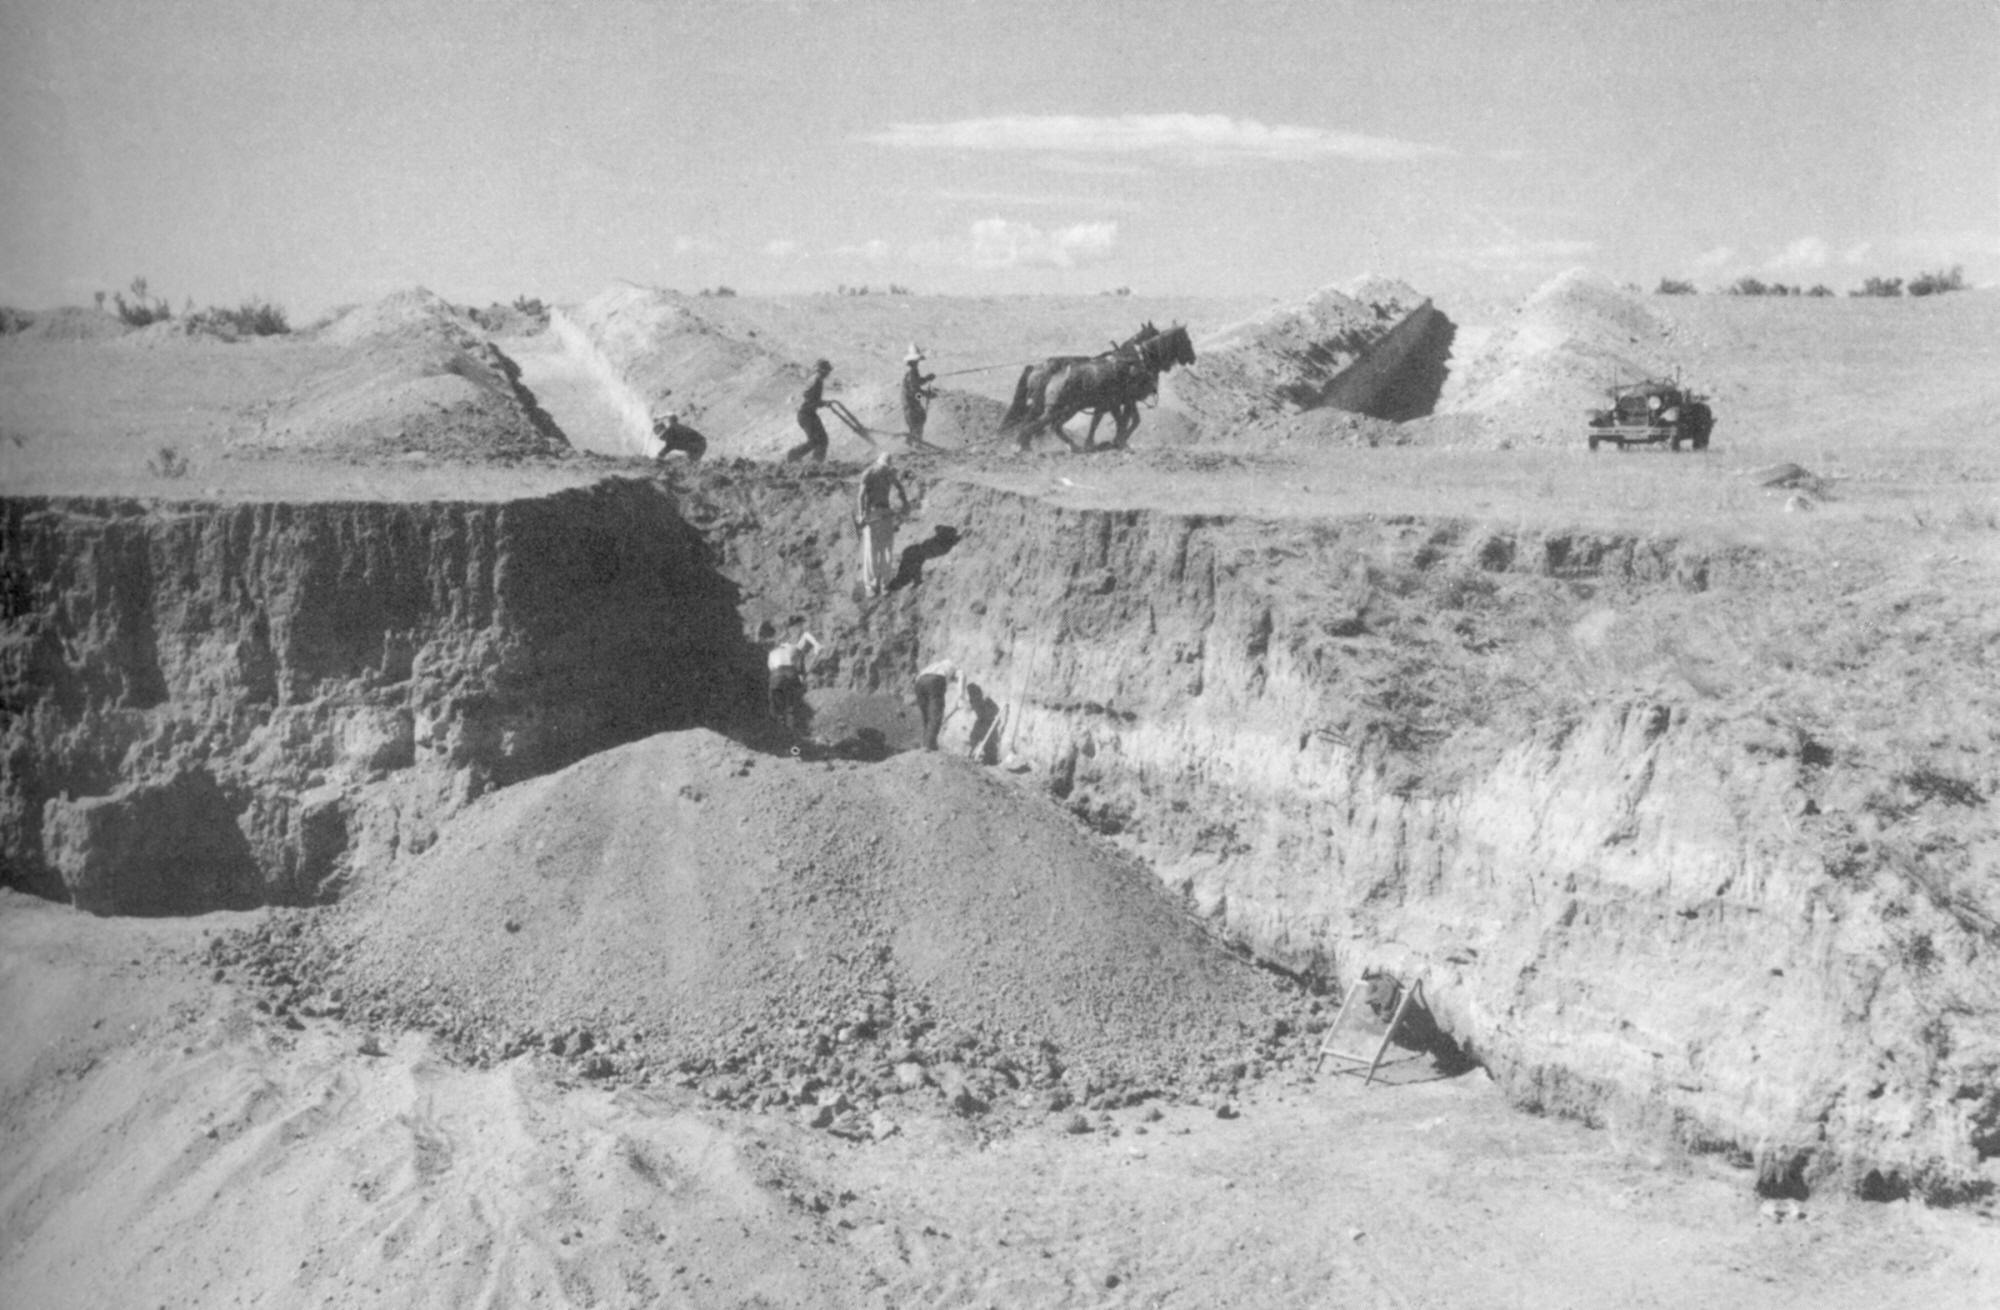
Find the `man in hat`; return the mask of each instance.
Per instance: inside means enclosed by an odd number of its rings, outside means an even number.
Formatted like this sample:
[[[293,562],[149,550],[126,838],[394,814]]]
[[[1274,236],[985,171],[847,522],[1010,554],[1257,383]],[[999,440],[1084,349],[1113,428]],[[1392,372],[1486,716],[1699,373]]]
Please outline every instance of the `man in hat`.
[[[690,462],[700,461],[707,448],[707,439],[695,429],[682,423],[678,412],[670,411],[662,419],[654,421],[653,434],[663,443],[656,455],[662,462],[675,453],[680,453]]]
[[[787,463],[809,458],[813,462],[824,462],[830,439],[817,412],[829,403],[823,397],[824,384],[833,367],[828,360],[821,358],[815,362],[812,376],[802,393],[796,416],[797,422],[806,438],[801,444],[790,449],[785,456]]]
[[[857,498],[856,521],[861,533],[863,582],[872,597],[884,594],[894,574],[895,539],[898,517],[890,502],[891,492],[900,499],[902,513],[908,513],[911,507],[910,499],[893,465],[890,454],[885,451],[878,454],[861,478]]]
[[[906,371],[901,381],[901,397],[907,432],[906,441],[913,448],[923,445],[924,430],[927,420],[927,402],[937,394],[931,385],[935,379],[935,374],[923,374],[920,367],[926,356],[920,347],[913,343],[905,359]]]

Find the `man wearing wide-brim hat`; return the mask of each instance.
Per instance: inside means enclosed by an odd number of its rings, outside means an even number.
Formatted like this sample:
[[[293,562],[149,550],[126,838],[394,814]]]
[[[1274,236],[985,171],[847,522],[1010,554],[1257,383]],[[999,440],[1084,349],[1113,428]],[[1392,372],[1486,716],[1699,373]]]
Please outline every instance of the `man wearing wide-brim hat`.
[[[924,429],[927,421],[927,402],[937,394],[931,385],[936,375],[921,373],[921,367],[926,355],[914,342],[905,357],[906,370],[901,383],[902,406],[906,424],[906,441],[913,447],[923,444]]]

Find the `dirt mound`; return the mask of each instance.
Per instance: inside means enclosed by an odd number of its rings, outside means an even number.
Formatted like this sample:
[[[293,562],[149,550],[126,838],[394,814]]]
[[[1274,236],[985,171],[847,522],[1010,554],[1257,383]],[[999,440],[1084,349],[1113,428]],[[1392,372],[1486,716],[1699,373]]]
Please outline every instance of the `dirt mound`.
[[[96,309],[72,306],[23,314],[17,333],[25,338],[64,341],[97,341],[121,337],[132,330],[115,315]]]
[[[671,407],[710,438],[710,453],[772,457],[801,439],[793,419],[799,393],[808,380],[811,359],[795,359],[767,348],[754,335],[737,333],[702,314],[676,293],[627,285],[616,287],[579,306],[568,315],[608,364],[612,373],[636,392],[644,404],[656,410]],[[827,387],[830,397],[841,393],[838,375]],[[830,433],[837,427],[828,415]],[[900,415],[891,427],[901,428]]]
[[[714,734],[698,731],[655,736],[495,794],[449,826],[432,850],[360,890],[318,922],[351,1008],[365,996],[383,1017],[444,1029],[472,1049],[499,1056],[534,1047],[592,1056],[601,1075],[671,1067],[723,1100],[775,1104],[837,1086],[855,1106],[934,1083],[962,1109],[1041,1097],[1041,1108],[1228,1083],[1257,1039],[1294,1031],[1283,1013],[1304,1000],[1223,947],[1153,879],[1047,803],[959,759],[917,752],[872,765],[803,762],[755,754]]]
[[[567,455],[569,446],[520,381],[519,367],[482,336],[463,313],[429,291],[417,288],[350,311],[317,333],[318,342],[352,349],[352,361],[331,371],[289,402],[277,407],[257,434],[235,443],[237,451],[375,458],[430,457],[469,462],[506,461]]]
[[[446,340],[465,346],[482,339],[469,315],[424,287],[414,287],[347,310],[314,333],[321,342],[338,345],[359,345],[383,338],[409,337]]]
[[[1673,374],[1678,358],[1673,322],[1649,308],[1640,293],[1620,288],[1600,275],[1573,269],[1550,281],[1527,298],[1510,325],[1497,332],[1467,370],[1451,407],[1452,414],[1478,416],[1490,442],[1559,446],[1579,444],[1583,415],[1603,403],[1604,389],[1614,381]]]
[[[1343,288],[1325,287],[1300,304],[1278,307],[1214,332],[1196,343],[1197,363],[1192,369],[1175,371],[1162,380],[1162,409],[1184,413],[1195,427],[1211,435],[1230,433],[1273,414],[1293,414],[1333,402],[1337,380],[1404,321],[1428,304],[1425,298],[1404,283],[1370,277]]]

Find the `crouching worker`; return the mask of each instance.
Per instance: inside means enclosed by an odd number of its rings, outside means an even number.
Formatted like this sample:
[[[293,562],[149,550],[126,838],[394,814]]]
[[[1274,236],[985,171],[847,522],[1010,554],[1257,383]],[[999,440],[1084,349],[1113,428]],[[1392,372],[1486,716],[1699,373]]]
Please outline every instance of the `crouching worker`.
[[[803,735],[806,730],[808,715],[804,678],[820,650],[820,645],[810,632],[801,628],[797,636],[774,646],[767,657],[769,710],[772,717],[796,734]]]
[[[676,453],[681,454],[691,463],[701,460],[709,444],[704,435],[682,422],[678,412],[669,412],[661,419],[655,421],[652,432],[663,444],[654,457],[663,462]]]

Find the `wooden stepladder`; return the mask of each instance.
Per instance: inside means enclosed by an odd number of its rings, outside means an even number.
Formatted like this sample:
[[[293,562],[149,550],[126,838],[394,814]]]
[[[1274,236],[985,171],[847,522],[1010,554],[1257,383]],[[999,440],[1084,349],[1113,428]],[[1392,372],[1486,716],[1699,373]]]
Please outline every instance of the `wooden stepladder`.
[[[1317,1073],[1328,1059],[1336,1062],[1335,1073],[1365,1072],[1364,1086],[1370,1084],[1380,1067],[1392,1041],[1421,992],[1421,979],[1406,984],[1392,974],[1382,972],[1364,973],[1363,978],[1348,990],[1322,1042],[1314,1068]],[[1386,978],[1394,989],[1392,1014],[1371,1057],[1335,1049],[1334,1044],[1339,1040],[1343,1022],[1358,999],[1375,990],[1370,984]]]

